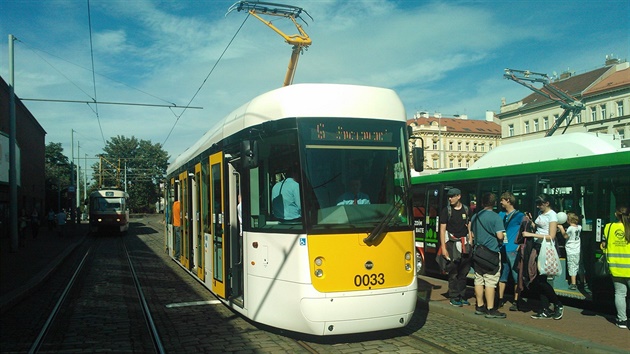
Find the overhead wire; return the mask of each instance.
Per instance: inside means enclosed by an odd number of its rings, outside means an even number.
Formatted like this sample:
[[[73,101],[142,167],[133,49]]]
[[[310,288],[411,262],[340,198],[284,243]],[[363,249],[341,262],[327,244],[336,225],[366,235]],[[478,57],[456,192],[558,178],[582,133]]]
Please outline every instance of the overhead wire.
[[[181,117],[186,111],[188,106],[190,106],[193,101],[199,93],[207,81],[210,76],[213,72],[232,43],[240,31],[243,27],[250,15],[248,14],[243,21],[219,57],[202,83],[183,110],[179,115],[173,125],[161,146],[163,147],[166,143],[170,137],[175,127],[179,121]]]
[[[98,124],[103,141],[105,147],[106,145],[106,139],[105,139],[98,111],[97,94],[95,78],[94,61],[94,56],[92,34],[91,16],[90,5],[90,1],[88,0],[87,1],[88,22],[89,30],[90,48],[92,72],[93,81],[94,97],[94,104],[95,110],[94,110],[98,123]]]
[[[47,99],[29,98],[21,97],[21,101],[40,101],[51,102],[74,103],[86,103],[91,110],[95,112],[93,108],[88,104],[96,102],[100,104],[117,105],[144,106],[151,107],[167,107],[176,118],[177,114],[173,112],[173,108],[185,108],[170,101],[147,92],[127,84],[127,83],[120,81],[99,73],[93,72],[97,75],[113,82],[117,83],[166,103],[167,105],[152,104],[121,102],[114,102],[98,101],[62,72],[58,69],[50,62],[43,57],[40,52],[58,59],[72,65],[87,71],[92,71],[90,69],[67,60],[52,53],[44,50],[34,48],[21,40],[16,38],[16,41],[21,43],[29,50],[39,57],[43,61],[88,97],[89,101],[54,99]],[[195,107],[189,106],[187,108],[196,109],[200,109],[203,107]]]

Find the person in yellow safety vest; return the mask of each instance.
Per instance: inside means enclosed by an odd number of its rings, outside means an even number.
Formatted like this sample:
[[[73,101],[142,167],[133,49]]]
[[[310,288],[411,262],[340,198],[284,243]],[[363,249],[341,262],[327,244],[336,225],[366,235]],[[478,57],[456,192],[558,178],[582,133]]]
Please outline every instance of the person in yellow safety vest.
[[[615,305],[617,312],[616,324],[618,328],[627,329],[628,323],[626,310],[627,306],[626,299],[630,285],[630,211],[627,205],[619,205],[616,210],[615,215],[618,221],[613,223],[606,224],[604,228],[604,234],[608,237],[602,244],[602,248],[604,248],[613,280],[615,292]]]

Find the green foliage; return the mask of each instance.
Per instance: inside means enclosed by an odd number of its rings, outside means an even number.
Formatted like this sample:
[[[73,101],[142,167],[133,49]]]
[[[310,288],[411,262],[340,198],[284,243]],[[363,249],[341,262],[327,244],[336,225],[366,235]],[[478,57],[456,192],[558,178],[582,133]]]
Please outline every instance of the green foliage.
[[[103,154],[99,154],[101,161],[93,165],[95,179],[97,184],[101,184],[101,187],[113,187],[124,190],[125,180],[130,198],[128,204],[132,212],[147,212],[151,210],[161,195],[159,184],[164,178],[168,164],[168,153],[162,149],[161,144],[154,144],[146,140],[139,140],[134,137],[116,136],[107,142]]]
[[[55,210],[59,207],[67,207],[66,189],[71,184],[71,165],[67,156],[63,155],[63,149],[60,143],[49,142],[45,148],[45,159],[46,205],[53,207]],[[64,203],[60,203],[63,196]]]

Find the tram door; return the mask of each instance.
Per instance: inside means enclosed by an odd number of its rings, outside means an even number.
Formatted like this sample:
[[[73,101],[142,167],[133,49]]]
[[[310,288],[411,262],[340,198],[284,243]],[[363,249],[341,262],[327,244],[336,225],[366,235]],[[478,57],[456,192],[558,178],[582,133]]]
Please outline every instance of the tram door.
[[[219,152],[210,156],[211,196],[210,195],[211,213],[212,255],[212,291],[222,298],[226,298],[226,291],[225,280],[226,274],[224,264],[225,255],[224,248],[224,238],[225,234],[224,213],[223,178],[223,153]]]
[[[229,279],[228,286],[230,287],[228,293],[231,299],[238,305],[243,307],[243,272],[242,227],[241,223],[242,215],[240,217],[238,208],[239,202],[238,197],[240,194],[240,175],[233,165],[237,161],[231,161],[227,165],[228,171],[227,178],[229,182],[226,187],[229,202],[228,205],[229,211],[227,214],[229,228],[227,237],[229,238],[227,249],[229,249],[229,258],[226,267],[228,269]]]
[[[190,269],[191,231],[191,217],[190,219],[191,206],[190,202],[191,198],[191,191],[189,187],[189,180],[188,173],[185,171],[179,175],[181,188],[180,203],[182,217],[181,236],[181,250],[180,261],[185,268]]]
[[[203,257],[204,253],[203,230],[202,214],[204,216],[204,205],[202,202],[203,190],[202,192],[203,180],[202,182],[201,164],[197,164],[195,167],[195,173],[193,194],[194,216],[193,232],[194,236],[194,264],[196,268],[196,275],[203,281],[205,276]]]
[[[442,185],[427,185],[426,194],[427,201],[426,208],[426,223],[425,246],[425,267],[439,273],[440,269],[436,261],[437,253],[441,243],[440,244],[439,223],[440,223],[439,216],[440,211],[443,206],[442,202],[443,192]]]

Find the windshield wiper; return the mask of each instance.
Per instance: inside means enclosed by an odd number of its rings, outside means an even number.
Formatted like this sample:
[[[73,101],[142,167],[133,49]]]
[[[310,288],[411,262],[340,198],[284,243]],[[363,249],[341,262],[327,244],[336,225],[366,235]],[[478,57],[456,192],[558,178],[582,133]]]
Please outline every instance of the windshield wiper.
[[[387,226],[400,209],[402,207],[407,203],[408,192],[408,187],[399,201],[392,206],[392,207],[384,217],[368,236],[363,240],[366,244],[370,245],[374,244],[374,241],[379,238],[382,233],[383,233]]]

